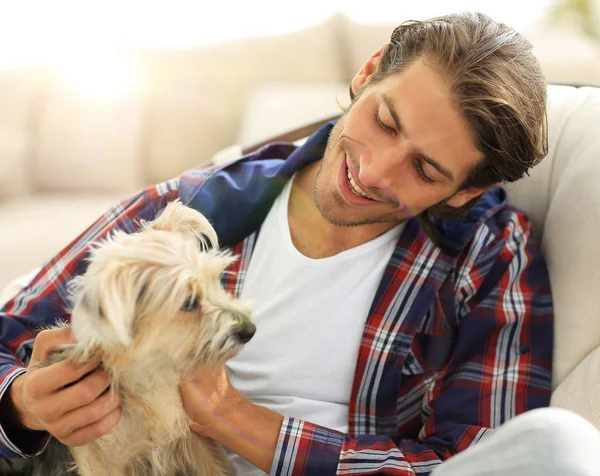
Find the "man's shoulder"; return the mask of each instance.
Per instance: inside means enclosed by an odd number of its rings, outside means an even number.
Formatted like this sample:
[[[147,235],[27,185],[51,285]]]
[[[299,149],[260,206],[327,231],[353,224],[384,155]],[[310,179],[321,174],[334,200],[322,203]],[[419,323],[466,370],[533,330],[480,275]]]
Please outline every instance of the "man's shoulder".
[[[293,151],[297,149],[296,145],[289,143],[274,143],[266,145],[251,153],[226,160],[191,169],[183,173],[180,178],[186,187],[201,185],[209,179],[217,175],[222,176],[230,175],[234,177],[240,176],[243,180],[248,175],[254,175],[259,171],[274,164],[280,165],[290,156]]]
[[[527,213],[515,206],[507,203],[494,214],[487,219],[483,224],[500,240],[514,240],[525,243],[531,241],[532,223],[530,218]]]
[[[293,144],[272,144],[262,148],[255,153],[221,164],[189,171],[180,177],[179,194],[182,203],[202,213],[214,227],[222,244],[228,246],[240,241],[258,228],[273,202],[296,169],[288,165],[288,159],[296,148]]]
[[[537,253],[537,245],[533,236],[531,219],[526,212],[506,202],[505,204],[476,225],[474,230],[473,237],[463,251],[462,256],[470,255],[477,261],[494,259],[501,254],[510,255],[516,255],[525,250]]]

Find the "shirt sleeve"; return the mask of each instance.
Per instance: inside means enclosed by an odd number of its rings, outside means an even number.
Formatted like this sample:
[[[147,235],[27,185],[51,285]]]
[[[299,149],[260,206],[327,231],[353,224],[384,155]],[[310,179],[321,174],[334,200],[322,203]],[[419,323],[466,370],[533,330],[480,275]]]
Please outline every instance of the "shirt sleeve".
[[[415,440],[373,435],[348,435],[293,418],[283,420],[271,473],[278,476],[309,475],[427,475],[440,463],[477,442],[494,428],[517,415],[535,408],[548,406],[550,399],[553,334],[552,303],[548,274],[544,261],[531,242],[529,221],[522,213],[513,212],[505,227],[499,230],[482,229],[458,264],[455,286],[454,308],[460,323],[449,363],[433,378],[421,407],[428,410],[423,415],[424,424]]]
[[[44,266],[28,286],[11,299],[0,312],[0,402],[4,397],[6,392],[15,378],[26,371],[37,329],[54,323],[60,319],[69,321],[67,284],[71,278],[84,273],[87,266],[86,259],[90,245],[99,242],[116,230],[122,230],[130,233],[139,229],[141,220],[151,221],[170,202],[178,198],[179,179],[174,179],[141,191],[108,211]],[[39,454],[43,449],[47,440],[47,435],[36,436],[36,432],[22,432],[18,434],[2,426],[2,416],[0,416],[0,458],[24,457]]]

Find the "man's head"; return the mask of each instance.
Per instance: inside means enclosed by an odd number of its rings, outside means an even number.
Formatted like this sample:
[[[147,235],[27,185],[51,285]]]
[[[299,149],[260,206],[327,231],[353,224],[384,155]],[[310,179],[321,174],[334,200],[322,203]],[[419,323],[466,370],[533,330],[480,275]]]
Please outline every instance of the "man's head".
[[[351,85],[352,104],[332,130],[315,188],[315,200],[322,214],[332,223],[345,226],[398,221],[427,210],[440,214],[453,215],[470,208],[487,188],[499,183],[516,181],[547,154],[546,109],[546,86],[539,64],[531,52],[531,45],[511,28],[493,21],[485,15],[468,13],[442,17],[423,22],[407,22],[395,29],[389,43],[373,54],[353,79]]]

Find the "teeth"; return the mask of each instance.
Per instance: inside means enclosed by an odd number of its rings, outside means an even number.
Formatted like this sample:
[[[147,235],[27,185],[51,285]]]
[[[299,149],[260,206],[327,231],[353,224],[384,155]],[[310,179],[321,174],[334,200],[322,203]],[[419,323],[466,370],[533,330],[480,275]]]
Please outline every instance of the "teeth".
[[[353,178],[349,170],[347,172],[348,181],[351,187],[351,188],[355,193],[355,194],[364,198],[368,198],[368,197],[363,191],[356,183]]]

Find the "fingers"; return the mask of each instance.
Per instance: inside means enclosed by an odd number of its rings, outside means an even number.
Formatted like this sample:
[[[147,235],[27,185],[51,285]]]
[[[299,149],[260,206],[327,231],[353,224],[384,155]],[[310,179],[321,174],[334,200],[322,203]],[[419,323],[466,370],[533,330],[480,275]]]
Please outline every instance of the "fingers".
[[[76,409],[68,413],[55,424],[50,426],[49,431],[62,442],[71,446],[77,446],[85,444],[103,435],[117,423],[121,413],[120,405],[121,401],[119,395],[107,391],[91,403]]]
[[[118,422],[121,416],[121,408],[119,407],[109,413],[99,420],[86,426],[79,428],[64,438],[57,438],[64,443],[72,447],[85,445],[102,436],[112,429]]]
[[[47,395],[60,389],[76,382],[86,375],[98,369],[100,363],[94,362],[85,365],[81,367],[74,363],[69,361],[62,361],[45,367],[32,370],[29,385],[29,392],[35,397]]]
[[[44,411],[59,418],[76,409],[92,403],[110,387],[110,378],[107,372],[99,367],[97,369],[75,384],[54,393],[47,398]]]
[[[72,344],[76,343],[76,341],[69,326],[64,328],[60,328],[41,331],[37,336],[34,343],[34,347],[32,352],[31,363],[36,364],[44,360],[50,351],[61,345]]]
[[[121,416],[120,397],[109,392],[110,380],[108,373],[96,362],[80,366],[70,361],[62,361],[43,367],[35,367],[39,362],[43,362],[52,351],[61,346],[76,343],[75,339],[70,328],[61,328],[41,332],[36,338],[29,369],[21,386],[20,397],[25,403],[30,420],[53,435],[67,445],[76,446],[86,444],[101,436],[115,426]]]

